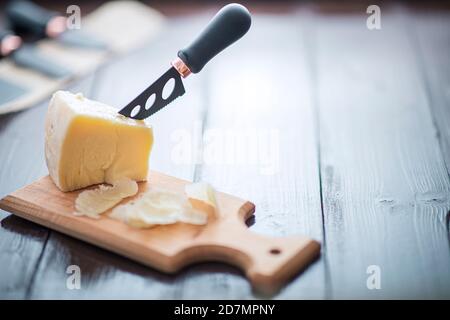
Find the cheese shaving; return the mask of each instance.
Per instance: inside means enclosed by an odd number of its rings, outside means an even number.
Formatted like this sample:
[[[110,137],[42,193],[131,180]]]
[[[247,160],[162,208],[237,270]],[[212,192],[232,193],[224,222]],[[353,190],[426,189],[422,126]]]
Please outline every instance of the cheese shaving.
[[[184,195],[161,189],[152,189],[140,195],[140,197],[123,205],[120,205],[113,209],[110,215],[113,218],[117,219],[137,228],[148,228],[157,225],[164,225],[173,224],[179,222],[197,225],[202,225],[206,224],[211,213],[211,210],[215,211],[216,206],[215,201],[214,191],[208,184],[193,184],[185,189],[187,195]],[[190,200],[197,200],[193,202]]]
[[[101,213],[103,213],[116,205],[125,198],[137,194],[138,190],[138,186],[136,182],[127,178],[123,178],[116,181],[112,186],[102,185],[95,189],[83,191],[78,196],[75,202],[75,206],[76,210],[75,214],[81,216],[86,216],[97,219],[99,218]]]
[[[208,183],[202,182],[195,183],[189,184],[185,186],[185,192],[190,202],[193,207],[199,210],[204,211],[212,218],[217,218],[218,216],[217,204],[215,196],[215,192],[213,188]]]

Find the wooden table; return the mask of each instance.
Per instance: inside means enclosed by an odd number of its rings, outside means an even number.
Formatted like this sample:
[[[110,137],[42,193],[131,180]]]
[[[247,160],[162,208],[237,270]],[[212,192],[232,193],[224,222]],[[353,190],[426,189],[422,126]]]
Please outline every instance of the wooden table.
[[[151,168],[185,179],[209,181],[218,189],[253,201],[256,205],[256,220],[249,222],[255,232],[273,235],[302,234],[316,238],[324,244],[321,257],[273,298],[450,298],[450,12],[409,8],[397,5],[382,8],[382,29],[367,30],[365,8],[346,12],[323,12],[312,6],[290,4],[285,11],[256,13],[251,31],[244,39],[219,56],[199,74],[185,80],[187,94],[153,117],[156,142],[151,158]],[[220,264],[206,263],[188,268],[176,275],[166,275],[116,255],[0,211],[0,298],[118,298],[163,299],[169,298],[250,299],[260,297],[236,268]],[[70,86],[71,90],[120,108],[163,72],[178,49],[189,41],[209,18],[213,8],[198,13],[173,17],[163,35],[143,49],[100,69],[94,74]],[[0,197],[48,173],[43,156],[44,120],[48,100],[28,110],[0,117]],[[68,265],[78,265],[81,269],[81,290],[69,290],[66,286]],[[379,272],[381,288],[370,290],[366,284],[373,272]],[[203,156],[193,160],[188,153],[193,150],[204,150]]]

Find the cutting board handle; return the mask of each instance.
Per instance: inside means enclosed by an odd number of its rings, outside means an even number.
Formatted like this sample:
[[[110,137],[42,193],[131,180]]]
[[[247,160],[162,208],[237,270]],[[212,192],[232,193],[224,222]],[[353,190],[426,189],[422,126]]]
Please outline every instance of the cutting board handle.
[[[320,254],[320,244],[316,241],[303,236],[280,237],[270,237],[255,233],[248,229],[245,222],[255,211],[255,205],[248,201],[220,192],[216,192],[217,206],[216,214],[206,225],[202,226],[179,223],[174,225],[163,226],[142,230],[131,227],[119,221],[105,217],[98,220],[73,215],[73,204],[80,191],[63,193],[55,186],[50,177],[46,176],[32,184],[18,190],[0,200],[0,208],[10,211],[22,217],[133,259],[162,271],[173,273],[195,262],[219,261],[234,265],[241,269],[250,281],[254,289],[260,293],[274,294],[291,278],[315,259]],[[152,185],[182,193],[187,182],[155,172],[150,172],[149,179]],[[147,191],[151,184],[140,183],[141,192]]]
[[[227,219],[221,219],[216,222],[211,222],[209,228],[199,235],[194,242],[188,245],[181,256],[179,261],[183,266],[193,262],[210,260],[221,261],[232,264],[242,269],[254,288],[259,292],[273,294],[282,287],[284,283],[307,266],[320,252],[320,243],[312,239],[300,236],[282,237],[272,237],[258,234],[249,230],[245,224],[242,214],[230,214]]]

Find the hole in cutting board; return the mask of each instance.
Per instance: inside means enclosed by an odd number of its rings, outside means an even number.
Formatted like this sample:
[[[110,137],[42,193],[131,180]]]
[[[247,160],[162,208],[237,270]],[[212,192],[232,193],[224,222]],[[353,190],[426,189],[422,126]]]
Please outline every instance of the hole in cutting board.
[[[146,102],[145,107],[146,110],[149,110],[153,105],[156,99],[156,94],[154,93],[151,95],[150,95]]]
[[[165,100],[167,100],[169,98],[173,91],[175,87],[175,80],[176,79],[172,78],[168,80],[164,86],[162,94],[162,98]]]
[[[141,107],[142,106],[138,105],[136,106],[132,109],[131,114],[130,112],[131,117],[135,117],[139,112],[141,108]]]
[[[281,254],[281,250],[277,248],[273,248],[268,252],[271,252],[269,253],[273,255],[277,255]]]

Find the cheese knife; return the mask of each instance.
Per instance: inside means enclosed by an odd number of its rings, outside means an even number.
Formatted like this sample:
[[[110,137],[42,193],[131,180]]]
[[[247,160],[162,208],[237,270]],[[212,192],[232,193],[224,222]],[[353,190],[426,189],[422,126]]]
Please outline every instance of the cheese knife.
[[[24,44],[22,38],[18,36],[11,31],[7,30],[0,30],[0,59],[8,57],[18,66],[29,68],[54,78],[62,78],[72,75],[70,70],[46,57],[42,54],[32,45],[28,44]]]
[[[45,9],[27,0],[14,0],[9,3],[6,8],[6,16],[11,28],[18,33],[23,33],[32,36],[35,40],[43,38],[51,38],[56,40],[67,46],[73,46],[101,50],[109,48],[105,43],[79,30],[69,30],[66,23],[67,18],[57,12]]]
[[[239,39],[249,30],[251,23],[251,16],[248,10],[243,6],[239,4],[229,4],[222,8],[212,19],[206,27],[192,43],[185,48],[178,51],[177,58],[171,62],[171,67],[164,74],[122,109],[118,113],[127,117],[140,120],[145,119],[166,106],[177,98],[183,95],[185,91],[182,80],[191,74],[200,72],[207,62],[227,47]],[[163,95],[164,87],[170,82],[175,83],[172,92],[167,96]]]

